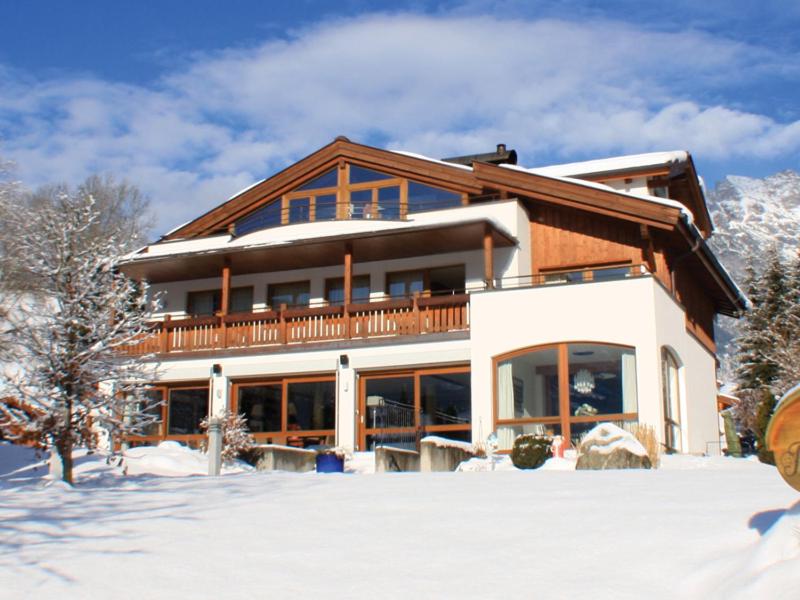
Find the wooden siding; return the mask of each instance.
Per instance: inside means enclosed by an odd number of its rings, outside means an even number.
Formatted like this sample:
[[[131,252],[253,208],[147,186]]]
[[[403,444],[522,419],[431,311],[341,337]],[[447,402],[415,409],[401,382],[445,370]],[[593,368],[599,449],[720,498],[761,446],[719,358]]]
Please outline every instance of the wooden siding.
[[[716,312],[714,301],[706,292],[689,270],[679,267],[675,278],[676,298],[685,308],[686,328],[691,333],[712,353],[716,353],[716,347],[714,331],[714,323]]]
[[[617,263],[624,264],[647,262],[643,260],[643,245],[638,224],[607,218],[588,212],[541,204],[531,209],[531,266],[534,274],[549,270],[590,267]]]

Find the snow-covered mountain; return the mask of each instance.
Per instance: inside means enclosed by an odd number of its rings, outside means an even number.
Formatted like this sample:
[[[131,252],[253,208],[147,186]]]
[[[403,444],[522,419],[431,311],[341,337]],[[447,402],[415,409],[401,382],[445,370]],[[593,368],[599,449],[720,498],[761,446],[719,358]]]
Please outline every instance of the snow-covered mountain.
[[[777,243],[787,264],[791,264],[797,251],[800,234],[800,174],[790,169],[761,179],[738,176],[729,176],[706,194],[709,208],[715,227],[710,243],[720,260],[728,269],[736,282],[744,289],[746,267],[751,261],[757,270],[761,270],[766,251],[771,244]],[[730,366],[729,355],[732,351],[730,340],[736,335],[736,321],[721,316],[718,322],[718,338],[722,363],[722,378],[730,380]]]

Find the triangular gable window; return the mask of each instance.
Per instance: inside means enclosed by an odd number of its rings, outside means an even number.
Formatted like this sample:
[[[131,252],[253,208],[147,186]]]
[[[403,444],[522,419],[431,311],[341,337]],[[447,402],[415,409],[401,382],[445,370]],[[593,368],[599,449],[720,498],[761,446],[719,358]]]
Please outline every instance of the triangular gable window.
[[[366,183],[376,181],[395,178],[395,176],[390,175],[369,169],[353,164],[351,164],[349,170],[349,183],[352,184]]]
[[[296,191],[311,190],[336,187],[338,183],[337,174],[337,169],[334,168],[328,171],[296,189]]]
[[[269,203],[242,218],[235,223],[235,231],[236,235],[243,235],[257,230],[281,225],[282,221],[282,215],[281,200],[280,199]]]

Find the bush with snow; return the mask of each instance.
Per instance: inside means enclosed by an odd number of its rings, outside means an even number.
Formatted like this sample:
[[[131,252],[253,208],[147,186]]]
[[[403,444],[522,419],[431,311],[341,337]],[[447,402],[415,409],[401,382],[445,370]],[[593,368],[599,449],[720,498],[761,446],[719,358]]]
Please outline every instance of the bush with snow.
[[[552,440],[549,436],[529,434],[522,434],[515,439],[511,455],[514,466],[520,469],[535,469],[541,467],[552,455]]]
[[[222,422],[222,459],[225,463],[229,462],[246,453],[254,446],[255,442],[247,426],[246,417],[242,414],[236,414],[226,409],[220,418]],[[202,431],[207,432],[209,424],[209,418],[207,417],[199,424]],[[207,451],[207,441],[203,445],[203,450]]]

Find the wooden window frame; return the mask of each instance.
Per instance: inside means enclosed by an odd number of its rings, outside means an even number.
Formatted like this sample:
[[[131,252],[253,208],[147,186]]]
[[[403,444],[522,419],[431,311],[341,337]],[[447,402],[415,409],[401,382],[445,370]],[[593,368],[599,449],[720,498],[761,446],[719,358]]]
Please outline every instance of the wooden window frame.
[[[567,443],[571,443],[571,425],[591,422],[618,421],[638,421],[639,409],[638,402],[639,392],[637,380],[637,411],[633,413],[617,413],[601,414],[590,416],[574,416],[569,409],[569,360],[568,349],[570,345],[590,345],[620,348],[632,350],[636,356],[636,347],[627,345],[593,341],[572,340],[532,346],[522,348],[492,357],[492,421],[494,425],[494,430],[503,425],[511,426],[529,424],[560,424],[562,436]],[[533,352],[556,348],[558,360],[557,368],[558,372],[559,411],[558,417],[543,417],[511,419],[499,419],[498,371],[499,363]],[[639,366],[637,361],[637,374]]]
[[[432,295],[431,286],[431,271],[443,269],[462,267],[465,275],[464,288],[466,290],[466,263],[454,263],[456,264],[440,265],[427,267],[398,270],[396,271],[388,271],[384,273],[384,293],[387,297],[391,297],[389,290],[389,280],[390,276],[421,272],[423,276],[423,289],[419,295],[423,297],[429,297]],[[410,294],[402,297],[411,297]]]
[[[311,299],[311,279],[306,280],[302,280],[285,282],[276,282],[267,284],[266,295],[266,299],[267,307],[271,310],[278,310],[281,306],[274,306],[271,301],[270,296],[270,286],[288,285],[308,284],[309,302],[309,306]],[[287,305],[287,307],[292,308],[293,306],[300,307],[304,305]]]
[[[210,288],[212,289],[196,290],[187,291],[186,296],[185,314],[190,317],[205,316],[214,316],[220,313],[222,309],[223,288]],[[204,293],[219,294],[219,308],[215,310],[209,315],[197,313],[193,313],[189,311],[190,305],[190,296],[193,294],[201,294]],[[231,298],[235,291],[246,289],[252,289],[254,294],[255,290],[253,285],[249,285],[245,286],[239,286],[230,288]],[[252,311],[252,305],[250,310]]]
[[[301,383],[333,382],[335,394],[336,379],[335,375],[319,375],[295,377],[289,376],[279,376],[267,378],[249,378],[232,382],[230,402],[231,411],[237,414],[239,413],[239,390],[244,387],[271,386],[280,386],[281,392],[281,430],[270,432],[259,432],[251,434],[257,443],[268,443],[286,445],[290,438],[317,438],[318,442],[326,438],[335,439],[336,434],[335,427],[331,429],[311,430],[288,430],[288,390],[290,384]],[[334,414],[334,424],[337,419]]]
[[[472,415],[468,424],[438,425],[422,425],[421,420],[422,399],[421,394],[421,377],[429,375],[465,373],[471,374],[471,368],[469,364],[462,365],[433,367],[422,367],[406,369],[373,371],[360,374],[358,384],[358,397],[357,402],[358,410],[357,447],[362,450],[367,448],[366,440],[368,435],[374,435],[376,430],[369,428],[366,423],[366,389],[367,381],[374,379],[389,379],[407,377],[413,378],[414,427],[397,427],[380,429],[380,433],[403,433],[420,432],[424,429],[425,433],[472,432]],[[471,399],[472,383],[470,378],[470,403]]]
[[[341,281],[344,290],[345,284],[345,277],[333,277],[325,279],[325,283],[324,298],[327,305],[332,305],[329,299],[329,294],[333,283]],[[351,289],[356,288],[356,281],[359,279],[366,279],[369,290],[371,295],[371,274],[365,274],[357,275],[353,274],[351,284]],[[357,301],[351,298],[352,303],[356,303],[369,302],[370,298],[369,293],[366,300],[359,300]],[[344,299],[342,303],[336,305],[344,305]]]
[[[177,441],[185,443],[192,447],[198,447],[206,437],[204,434],[169,434],[169,426],[168,419],[169,413],[170,393],[174,390],[205,389],[210,395],[210,385],[208,381],[202,382],[194,381],[190,382],[170,383],[156,383],[150,384],[150,390],[160,391],[162,395],[161,416],[159,423],[160,431],[159,435],[137,435],[125,436],[126,441],[134,445],[147,445],[164,441]],[[211,399],[209,395],[209,411],[211,406]]]

